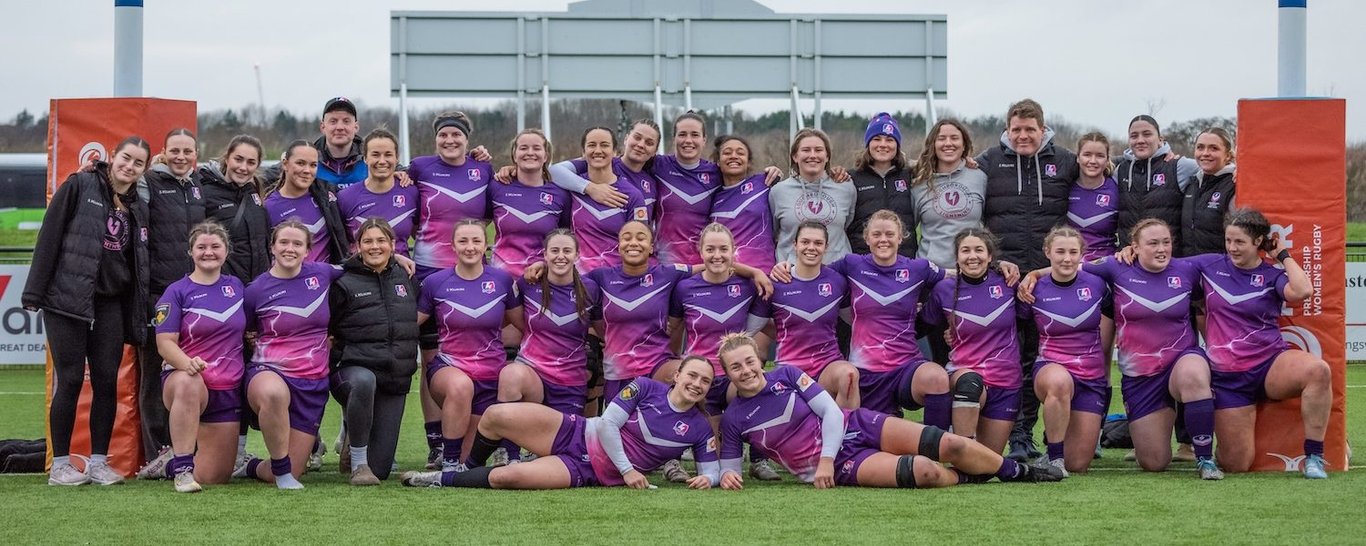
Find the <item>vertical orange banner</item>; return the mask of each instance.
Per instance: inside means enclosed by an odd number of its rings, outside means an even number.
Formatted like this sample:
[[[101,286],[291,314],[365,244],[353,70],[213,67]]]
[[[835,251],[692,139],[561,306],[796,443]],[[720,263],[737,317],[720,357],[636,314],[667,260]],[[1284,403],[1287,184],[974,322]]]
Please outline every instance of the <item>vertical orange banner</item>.
[[[1239,101],[1237,145],[1237,201],[1240,206],[1251,206],[1263,212],[1309,276],[1315,293],[1300,305],[1282,307],[1281,334],[1294,347],[1316,354],[1328,363],[1332,371],[1333,404],[1325,441],[1325,457],[1331,471],[1347,470],[1345,400],[1346,376],[1345,331],[1346,146],[1345,137],[1345,101],[1340,99],[1263,99]],[[1267,402],[1258,405],[1254,469],[1266,471],[1297,471],[1303,456],[1303,433],[1299,400]]]
[[[88,99],[54,99],[50,101],[48,137],[48,198],[67,177],[91,160],[107,160],[114,146],[128,135],[139,135],[148,141],[154,154],[160,152],[165,134],[176,128],[196,129],[196,103],[191,101],[143,98],[92,98]],[[141,426],[138,409],[139,374],[136,349],[126,346],[117,379],[117,404],[115,426],[108,454],[111,467],[130,477],[143,462]],[[88,375],[78,403],[77,418],[72,437],[71,455],[87,456],[90,452],[89,415],[91,392]],[[47,406],[51,404],[53,375],[50,351],[47,360]],[[85,468],[79,457],[72,458],[78,468]],[[48,446],[48,466],[51,462],[51,445]]]

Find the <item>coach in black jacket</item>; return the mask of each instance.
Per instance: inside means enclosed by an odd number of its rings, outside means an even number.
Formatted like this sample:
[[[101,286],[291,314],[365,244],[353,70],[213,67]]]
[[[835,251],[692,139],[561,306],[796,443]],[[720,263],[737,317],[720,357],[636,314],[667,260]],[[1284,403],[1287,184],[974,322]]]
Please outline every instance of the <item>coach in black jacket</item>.
[[[1006,117],[1007,125],[999,146],[987,149],[976,160],[988,177],[982,222],[999,240],[999,259],[1013,262],[1025,272],[1049,265],[1042,249],[1044,238],[1053,227],[1065,223],[1069,200],[1070,186],[1080,173],[1075,153],[1051,142],[1055,133],[1045,125],[1042,107],[1032,99],[1024,99],[1010,106]],[[1039,456],[1032,439],[1032,430],[1037,419],[1038,403],[1032,387],[1032,368],[1038,353],[1038,332],[1033,320],[1017,320],[1024,381],[1021,392],[1022,402],[1015,429],[1012,433],[1010,457],[1019,460]]]
[[[417,309],[418,285],[393,257],[393,231],[383,219],[373,218],[361,224],[357,238],[360,251],[343,265],[344,273],[334,284],[330,292],[333,372],[330,377],[333,395],[344,408],[344,418],[353,456],[351,482],[355,485],[369,485],[388,477],[395,455],[405,402],[413,374],[417,369],[418,343]],[[388,241],[379,241],[380,234]]]

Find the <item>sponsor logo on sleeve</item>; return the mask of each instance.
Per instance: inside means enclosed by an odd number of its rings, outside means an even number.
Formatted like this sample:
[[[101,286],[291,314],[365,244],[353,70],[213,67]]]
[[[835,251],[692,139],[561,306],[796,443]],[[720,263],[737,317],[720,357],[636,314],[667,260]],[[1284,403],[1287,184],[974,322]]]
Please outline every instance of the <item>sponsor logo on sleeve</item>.
[[[165,322],[169,314],[169,303],[162,303],[157,305],[153,319],[153,326],[159,326]]]
[[[800,389],[804,390],[811,386],[814,382],[810,376],[805,373],[801,373],[800,377],[798,379],[798,385]]]

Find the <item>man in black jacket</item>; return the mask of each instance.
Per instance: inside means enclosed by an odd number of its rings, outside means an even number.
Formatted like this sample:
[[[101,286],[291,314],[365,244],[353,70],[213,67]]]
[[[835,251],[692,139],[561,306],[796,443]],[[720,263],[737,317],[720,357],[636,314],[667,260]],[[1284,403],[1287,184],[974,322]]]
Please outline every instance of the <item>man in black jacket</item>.
[[[1054,132],[1045,125],[1042,106],[1030,99],[1024,99],[1011,105],[1006,116],[1007,126],[999,146],[986,149],[976,160],[988,178],[983,216],[984,225],[999,239],[999,259],[1013,262],[1025,272],[1049,265],[1042,248],[1044,238],[1054,226],[1065,224],[1071,184],[1078,176],[1079,169],[1075,153],[1053,143]],[[1032,431],[1037,420],[1039,403],[1033,391],[1032,368],[1038,353],[1038,331],[1032,320],[1019,320],[1017,324],[1024,382],[1021,393],[1022,404],[1011,439],[1010,458],[1018,460],[1032,459],[1040,455],[1033,442]]]

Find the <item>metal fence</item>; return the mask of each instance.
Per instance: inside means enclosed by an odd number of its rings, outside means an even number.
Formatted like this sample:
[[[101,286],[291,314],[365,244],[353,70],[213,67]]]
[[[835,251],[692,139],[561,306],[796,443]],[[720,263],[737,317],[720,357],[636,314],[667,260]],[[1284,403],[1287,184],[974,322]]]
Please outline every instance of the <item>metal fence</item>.
[[[1346,262],[1366,262],[1366,242],[1346,242]]]

